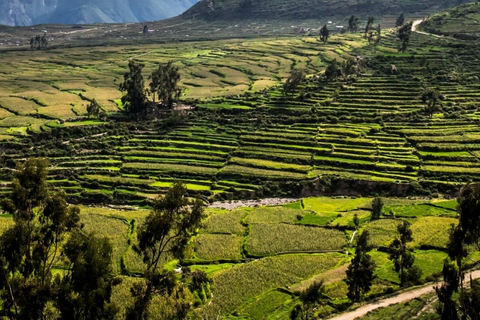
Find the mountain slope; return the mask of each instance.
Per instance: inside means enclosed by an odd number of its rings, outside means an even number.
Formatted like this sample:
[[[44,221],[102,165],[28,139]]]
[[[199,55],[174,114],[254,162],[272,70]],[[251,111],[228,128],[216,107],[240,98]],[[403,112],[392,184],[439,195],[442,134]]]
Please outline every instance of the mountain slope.
[[[480,5],[479,1],[474,3],[464,4],[449,10],[444,11],[433,15],[421,24],[421,29],[431,33],[453,36],[465,39],[480,39]]]
[[[335,16],[354,14],[361,15],[384,15],[389,14],[398,15],[402,12],[407,13],[414,13],[427,10],[430,11],[444,8],[468,1],[469,0],[459,0],[455,1],[447,0],[420,0],[416,1],[408,0],[300,0],[296,1],[288,0],[202,0],[182,15],[188,17],[206,19],[240,19],[244,18],[265,19],[318,19],[326,16],[330,17]]]
[[[0,24],[9,25],[28,25],[44,23],[81,24],[85,24],[103,22],[107,23],[122,22],[136,22],[166,19],[181,14],[197,2],[197,0],[145,0],[141,1],[131,0],[105,0],[101,1],[91,0],[0,0]]]

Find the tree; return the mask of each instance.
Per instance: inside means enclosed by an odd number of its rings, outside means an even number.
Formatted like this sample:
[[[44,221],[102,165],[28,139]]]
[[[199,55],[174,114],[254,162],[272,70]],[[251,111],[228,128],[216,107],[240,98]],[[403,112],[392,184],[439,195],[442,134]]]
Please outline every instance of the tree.
[[[457,292],[459,288],[460,278],[460,273],[453,264],[448,262],[448,260],[445,260],[442,272],[444,280],[443,284],[434,288],[437,294],[440,304],[437,311],[441,316],[441,320],[455,320],[459,319],[458,316],[455,302],[452,298],[454,292]]]
[[[344,78],[344,81],[346,81],[350,75],[352,75],[356,74],[357,70],[357,65],[354,59],[350,58],[348,58],[342,62],[340,68],[341,68],[341,72]]]
[[[147,99],[145,93],[144,81],[142,73],[142,69],[144,68],[144,65],[140,63],[136,63],[134,60],[130,60],[128,65],[129,71],[124,74],[124,80],[119,86],[120,91],[125,92],[121,99],[124,106],[124,110],[129,113],[138,114],[145,111],[147,104]]]
[[[305,78],[305,74],[303,70],[292,70],[291,74],[287,80],[286,81],[283,87],[284,93],[286,95],[288,95],[296,90],[300,84],[304,81]]]
[[[477,280],[474,281],[470,278],[470,291],[465,294],[461,296],[462,304],[465,305],[465,309],[468,319],[474,319],[478,320],[480,317],[480,282]]]
[[[59,285],[59,289],[57,295],[57,304],[58,308],[61,312],[61,319],[74,319],[78,320],[87,319],[98,320],[109,319],[113,319],[117,311],[116,306],[110,302],[113,287],[116,283],[113,275],[112,262],[112,246],[110,242],[107,238],[98,238],[91,234],[87,234],[77,231],[72,234],[65,246],[64,253],[70,264],[64,277],[57,279]]]
[[[35,36],[30,39],[30,46],[32,50],[35,49],[39,50],[43,48],[46,49],[48,45],[48,42],[46,33],[45,32],[43,36],[38,36],[40,35]]]
[[[374,278],[375,263],[368,252],[372,249],[368,242],[370,237],[368,231],[364,230],[358,239],[354,257],[346,272],[346,282],[348,286],[348,291],[347,295],[350,300],[355,301],[359,301],[365,293],[369,292]]]
[[[458,200],[458,205],[457,210],[460,215],[459,226],[463,232],[465,245],[475,245],[479,251],[480,249],[480,183],[473,184],[469,184],[462,188]]]
[[[367,22],[365,29],[364,36],[365,39],[367,39],[368,34],[372,28],[373,26],[374,21],[374,17],[373,16],[369,16]]]
[[[429,88],[425,88],[422,94],[422,102],[426,104],[425,111],[432,117],[435,112],[436,110],[437,112],[437,107],[440,103],[441,95],[437,89]]]
[[[458,203],[457,210],[460,215],[458,226],[451,226],[449,241],[447,245],[447,251],[450,259],[456,262],[457,269],[453,266],[444,267],[443,273],[445,280],[445,284],[436,289],[438,297],[441,303],[438,313],[442,316],[442,319],[458,319],[456,306],[451,297],[453,293],[460,289],[460,309],[462,313],[462,319],[466,319],[470,317],[474,319],[478,318],[478,309],[480,293],[480,288],[472,286],[472,290],[469,294],[464,287],[464,272],[463,261],[468,255],[468,245],[473,246],[478,250],[480,246],[480,184],[477,183],[473,184],[469,184],[463,187],[457,200]],[[472,314],[477,317],[471,317]]]
[[[290,315],[291,320],[303,320],[314,319],[313,311],[316,305],[321,304],[326,298],[326,289],[323,280],[312,283],[300,294],[300,300],[301,304],[295,306]]]
[[[67,232],[79,227],[79,208],[67,205],[65,192],[52,189],[47,185],[48,161],[40,158],[31,158],[22,164],[18,164],[12,184],[12,191],[10,197],[2,201],[3,210],[13,215],[14,225],[0,236],[0,295],[3,305],[3,309],[9,318],[26,319],[42,319],[47,302],[52,300],[53,294],[52,268],[59,256],[61,244]]]
[[[354,15],[352,15],[349,20],[348,25],[348,31],[355,33],[357,32],[358,28],[359,18]]]
[[[341,70],[338,65],[336,58],[335,59],[330,61],[324,73],[326,79],[330,81],[332,80],[336,80],[338,77]]]
[[[187,199],[187,190],[184,184],[177,182],[168,190],[165,196],[156,200],[152,211],[138,230],[138,244],[133,247],[136,253],[142,256],[146,269],[144,274],[145,284],[138,284],[131,289],[136,303],[127,310],[128,319],[142,320],[148,315],[149,305],[154,294],[161,294],[168,295],[175,291],[176,276],[170,271],[162,271],[163,258],[168,254],[180,259],[191,236],[199,226],[203,215],[203,204],[200,199],[194,201]]]
[[[381,30],[381,26],[382,25],[378,24],[376,29],[376,33],[373,40],[375,45],[377,45],[381,42],[382,36]]]
[[[358,216],[355,212],[353,219],[353,223],[354,225],[356,230],[358,230],[358,229],[360,225],[360,221]]]
[[[320,40],[324,43],[326,43],[329,37],[330,32],[326,23],[320,30],[319,34],[320,36]]]
[[[379,219],[382,214],[382,212],[384,204],[383,199],[380,197],[375,197],[372,201],[371,205],[372,207],[372,214],[371,219],[374,220]]]
[[[389,246],[390,256],[389,254],[389,259],[394,262],[395,270],[399,275],[400,283],[402,287],[409,283],[414,283],[418,282],[421,275],[421,270],[413,266],[415,258],[413,254],[413,250],[407,247],[409,242],[413,241],[412,232],[410,228],[410,222],[405,221],[397,226],[398,236]]]
[[[145,35],[149,33],[149,30],[147,25],[144,25],[142,33]]]
[[[87,109],[86,107],[88,117],[92,117],[96,118],[99,116],[102,109],[101,108],[97,101],[94,98],[87,107]]]
[[[407,50],[409,43],[410,38],[412,31],[413,22],[411,20],[411,22],[402,26],[398,31],[398,37],[402,43],[401,48],[400,46],[399,51],[404,52]]]
[[[399,17],[396,20],[396,27],[399,27],[403,25],[405,21],[404,13],[401,13]]]
[[[178,87],[178,83],[180,79],[180,75],[178,67],[174,66],[172,61],[167,62],[169,63],[163,64],[159,64],[158,68],[151,75],[149,79],[151,80],[150,85],[149,83],[150,92],[153,96],[153,102],[155,102],[155,94],[157,95],[160,102],[166,106],[170,108],[172,107],[174,102],[180,97],[181,91]]]

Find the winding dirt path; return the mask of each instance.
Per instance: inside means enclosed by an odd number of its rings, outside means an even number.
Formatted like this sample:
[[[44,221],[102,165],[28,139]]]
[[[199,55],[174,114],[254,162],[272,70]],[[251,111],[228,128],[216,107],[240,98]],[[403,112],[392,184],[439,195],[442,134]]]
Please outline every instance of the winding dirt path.
[[[392,305],[412,300],[426,294],[434,292],[434,285],[430,284],[429,285],[419,288],[404,292],[392,297],[383,299],[370,303],[359,308],[353,311],[349,312],[330,318],[328,320],[352,320],[361,317],[374,310]],[[465,276],[466,281],[470,279],[470,278],[475,279],[480,278],[480,270],[476,270],[468,273]]]
[[[429,33],[421,31],[418,31],[417,28],[424,20],[424,19],[422,20],[417,20],[413,22],[412,27],[412,32],[417,32],[415,33],[431,36],[438,38],[442,38],[444,36]]]

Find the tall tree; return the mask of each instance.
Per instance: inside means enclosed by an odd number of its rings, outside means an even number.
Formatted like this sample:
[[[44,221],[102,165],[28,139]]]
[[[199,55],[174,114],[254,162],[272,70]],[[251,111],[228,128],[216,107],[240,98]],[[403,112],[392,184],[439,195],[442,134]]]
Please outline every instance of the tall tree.
[[[455,302],[452,297],[454,293],[458,291],[461,276],[459,270],[456,269],[454,265],[447,260],[445,260],[442,272],[444,281],[440,286],[436,286],[435,288],[440,304],[437,311],[441,316],[441,320],[459,320]]]
[[[147,103],[147,99],[145,94],[144,79],[142,74],[142,70],[145,64],[137,63],[133,60],[130,60],[128,65],[129,71],[124,74],[124,80],[119,86],[120,91],[125,92],[121,99],[124,106],[124,111],[134,114],[138,114],[146,110]]]
[[[99,116],[102,109],[101,108],[97,101],[94,98],[86,108],[88,117],[92,117],[96,118]]]
[[[62,191],[52,190],[47,183],[48,161],[40,158],[32,158],[18,165],[12,184],[12,192],[9,198],[2,201],[3,209],[14,216],[14,225],[1,235],[0,240],[0,295],[3,305],[3,310],[10,318],[25,319],[42,319],[46,303],[52,299],[53,290],[52,269],[59,256],[61,244],[67,232],[79,227],[79,209],[68,205],[66,201],[66,194]]]
[[[300,300],[301,304],[295,306],[290,315],[290,319],[295,320],[302,320],[315,319],[313,312],[316,305],[323,303],[327,298],[326,293],[326,289],[323,280],[312,283],[300,294]]]
[[[163,64],[159,64],[158,68],[154,71],[150,77],[151,81],[149,85],[150,91],[153,96],[153,100],[155,103],[155,94],[157,95],[160,102],[166,106],[170,108],[172,107],[174,102],[180,97],[181,91],[178,86],[180,78],[179,68],[174,66],[172,61],[167,62],[169,63]]]
[[[368,253],[372,248],[369,243],[369,232],[365,229],[357,240],[357,246],[355,252],[355,256],[353,259],[346,272],[346,282],[348,286],[348,291],[347,295],[350,300],[355,301],[359,301],[365,293],[369,292],[374,278],[375,263]]]
[[[418,282],[420,274],[419,275],[420,270],[412,265],[415,259],[412,248],[408,248],[408,243],[413,241],[412,233],[409,222],[405,221],[397,226],[398,236],[389,246],[390,256],[389,254],[389,259],[393,261],[395,269],[399,274],[400,284],[402,287],[411,282]]]
[[[295,91],[298,87],[304,80],[305,78],[305,74],[303,70],[292,70],[291,74],[284,84],[283,89],[285,95],[288,95]]]
[[[199,199],[194,201],[187,199],[187,190],[184,184],[177,182],[168,190],[165,196],[156,200],[153,210],[139,228],[138,233],[138,244],[134,246],[134,250],[141,255],[146,266],[144,277],[146,281],[144,285],[140,284],[131,289],[136,303],[128,309],[128,319],[143,320],[148,314],[149,305],[154,294],[171,294],[175,288],[175,275],[171,272],[163,271],[163,260],[167,254],[177,258],[181,258],[188,241],[200,224],[203,214],[203,202]]]
[[[411,22],[402,26],[398,31],[398,37],[402,43],[401,48],[400,46],[399,51],[404,52],[407,50],[409,44],[410,38],[412,31],[413,22],[411,20]]]
[[[383,199],[380,197],[375,197],[372,201],[371,205],[372,207],[372,212],[371,219],[374,220],[379,219],[382,214],[382,212],[384,204]]]
[[[458,201],[458,206],[457,210],[460,215],[459,225],[463,231],[465,236],[464,238],[465,244],[472,244],[476,246],[479,251],[480,249],[480,183],[475,183],[473,184],[469,184],[462,188]]]
[[[330,32],[326,23],[320,30],[319,34],[320,36],[320,40],[324,43],[326,43],[329,37]]]
[[[440,104],[441,96],[440,92],[436,89],[432,88],[425,88],[422,94],[422,102],[427,104],[426,105],[425,110],[427,112],[430,117],[432,117],[435,112]]]
[[[338,77],[341,70],[339,67],[337,60],[336,59],[331,60],[327,66],[324,73],[325,77],[328,81],[337,80]]]
[[[480,244],[480,229],[479,225],[480,219],[480,184],[476,183],[474,184],[469,184],[463,187],[457,200],[458,203],[457,210],[460,215],[459,224],[451,228],[449,241],[447,247],[447,251],[450,258],[455,261],[458,269],[459,287],[461,291],[460,301],[463,318],[467,318],[471,312],[470,299],[468,295],[464,286],[464,272],[463,261],[468,255],[467,245],[474,245],[478,251]],[[443,309],[439,309],[439,313],[442,315],[442,319],[447,319],[455,310],[456,315],[455,305],[450,303],[452,293],[444,288],[442,292],[437,290],[438,299],[443,303]]]
[[[112,246],[110,242],[107,238],[100,238],[96,237],[92,234],[87,234],[78,231],[73,233],[65,245],[64,254],[70,264],[65,275],[60,279],[58,279],[59,285],[57,292],[57,306],[61,313],[61,319],[84,320],[82,319],[101,320],[113,319],[117,311],[116,307],[110,300],[112,289],[115,283],[112,266]]]
[[[396,27],[399,27],[403,25],[405,21],[404,13],[401,13],[399,17],[396,20]]]
[[[364,33],[364,38],[367,39],[368,34],[373,27],[374,19],[374,17],[373,16],[369,16],[367,22]]]
[[[343,75],[344,81],[347,81],[349,77],[349,76],[357,74],[358,69],[358,65],[354,59],[350,58],[349,58],[341,62],[340,66],[342,75]]]
[[[359,18],[357,16],[353,15],[352,15],[349,20],[348,24],[348,31],[355,33],[357,32],[358,28]]]

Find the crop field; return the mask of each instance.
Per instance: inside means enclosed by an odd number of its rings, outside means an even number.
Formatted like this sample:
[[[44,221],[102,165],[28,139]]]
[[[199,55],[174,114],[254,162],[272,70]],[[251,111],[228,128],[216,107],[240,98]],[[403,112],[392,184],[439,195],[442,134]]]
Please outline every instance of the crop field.
[[[185,259],[177,263],[193,270],[199,269],[206,271],[211,281],[213,297],[209,303],[194,311],[197,316],[232,315],[254,319],[268,318],[273,319],[285,317],[294,306],[298,298],[295,294],[309,283],[323,279],[327,282],[327,294],[336,304],[346,300],[346,287],[343,281],[346,266],[350,258],[349,251],[355,243],[354,227],[351,221],[353,214],[360,216],[360,231],[368,230],[372,237],[372,242],[376,248],[385,247],[395,238],[397,225],[404,219],[412,223],[413,243],[416,259],[415,265],[423,270],[423,279],[439,272],[446,254],[445,249],[449,227],[458,221],[454,210],[456,200],[418,200],[395,198],[386,198],[382,218],[370,222],[371,198],[325,197],[309,197],[293,204],[228,210],[208,208],[201,228],[191,241]],[[86,231],[108,237],[114,246],[114,271],[123,277],[123,282],[115,289],[114,298],[123,303],[131,300],[125,286],[138,279],[128,276],[142,271],[144,267],[140,259],[130,247],[136,240],[136,226],[140,225],[148,213],[149,209],[125,210],[81,206],[81,215]],[[398,277],[388,256],[383,250],[373,249],[371,254],[377,264],[375,281],[372,294],[398,288]],[[308,217],[321,217],[327,214],[334,219],[332,223],[312,224],[303,221]],[[1,219],[3,231],[13,222],[10,217],[6,216]],[[390,211],[403,212],[402,216],[390,215]],[[449,215],[444,215],[446,208],[451,211]],[[417,210],[428,206],[430,210]],[[169,262],[168,256],[163,263]]]
[[[346,300],[346,285],[343,280],[358,233],[368,229],[374,248],[370,253],[376,263],[376,278],[371,294],[380,294],[399,287],[398,276],[384,249],[396,236],[396,228],[402,220],[410,221],[414,240],[411,244],[416,257],[415,264],[423,271],[422,280],[440,272],[443,264],[450,225],[457,223],[456,200],[386,198],[382,216],[377,220],[371,220],[371,198],[341,197],[311,197],[280,206],[241,207],[231,210],[208,208],[201,227],[189,242],[184,260],[178,261],[166,256],[162,262],[168,268],[187,266],[192,270],[204,270],[211,281],[210,287],[213,295],[205,305],[201,305],[193,311],[192,315],[207,318],[222,316],[256,319],[281,319],[287,317],[298,300],[298,293],[310,283],[324,279],[327,285],[326,293],[334,304],[343,304]],[[81,221],[85,226],[85,231],[108,237],[113,246],[114,272],[122,278],[122,283],[114,289],[113,301],[122,301],[122,308],[131,298],[128,293],[128,286],[139,279],[131,276],[142,272],[144,267],[140,258],[131,248],[137,241],[136,230],[149,213],[149,209],[119,209],[81,206]],[[2,231],[12,225],[12,217],[5,216],[0,219]],[[352,220],[355,214],[360,218],[360,226],[356,233]],[[468,258],[470,262],[479,260],[478,253]]]
[[[475,76],[480,70],[476,48],[472,42],[445,37],[440,39],[428,35],[413,33],[408,53],[397,53],[398,42],[391,30],[384,30],[380,45],[372,46],[359,34],[334,34],[325,45],[312,35],[172,43],[158,45],[61,48],[44,51],[4,52],[0,60],[4,66],[0,83],[0,137],[4,139],[0,180],[9,182],[14,162],[27,156],[47,156],[51,162],[51,180],[68,192],[70,202],[144,205],[179,179],[184,181],[191,192],[210,200],[272,196],[289,196],[300,197],[311,194],[397,195],[448,193],[453,195],[466,182],[478,180],[480,176],[480,129],[479,125],[480,84]],[[176,126],[163,126],[161,121],[134,123],[119,114],[121,93],[117,89],[130,58],[145,64],[145,76],[159,63],[173,60],[182,73],[183,104],[193,107]],[[340,62],[351,57],[361,57],[363,61],[361,75],[353,81],[343,81],[342,77],[332,81],[319,80],[318,76],[334,57]],[[329,208],[321,208],[300,218],[304,225],[351,225],[353,216],[347,212],[338,214]],[[284,95],[280,85],[293,69],[304,69],[308,78],[293,95]],[[441,107],[430,116],[425,113],[421,96],[424,88],[437,87],[442,96]],[[109,115],[110,122],[87,119],[85,106],[94,98]],[[431,206],[420,206],[409,217],[428,214]],[[391,212],[397,217],[408,217],[401,207]],[[452,210],[447,209],[435,213],[441,217],[451,216]],[[397,66],[398,74],[389,73],[391,65]],[[458,48],[462,48],[463,55],[457,55]]]

